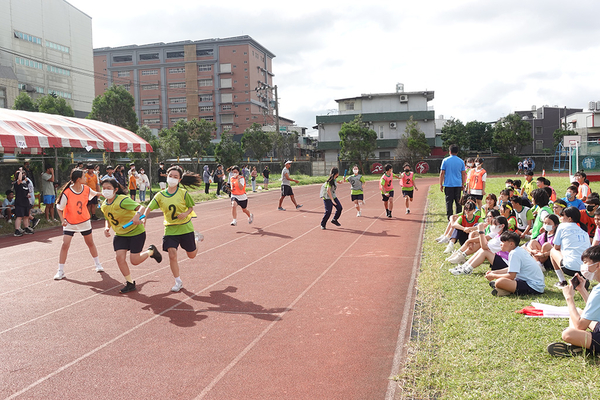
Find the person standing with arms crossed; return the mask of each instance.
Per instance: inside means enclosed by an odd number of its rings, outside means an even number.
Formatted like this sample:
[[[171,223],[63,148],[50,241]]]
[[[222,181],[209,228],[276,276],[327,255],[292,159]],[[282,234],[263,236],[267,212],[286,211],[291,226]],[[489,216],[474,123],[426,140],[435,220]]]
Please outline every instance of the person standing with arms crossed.
[[[167,186],[167,175],[166,171],[164,167],[164,162],[160,162],[159,164],[158,175],[158,181],[160,189],[161,190],[165,190]]]
[[[263,177],[264,190],[268,190],[268,188],[270,172],[268,165],[266,165],[262,173]]]
[[[453,144],[449,148],[450,156],[446,158],[442,161],[439,179],[440,187],[440,191],[445,192],[446,211],[448,220],[454,214],[453,209],[453,203],[456,203],[456,212],[457,214],[461,212],[462,208],[459,202],[460,200],[462,188],[464,187],[466,180],[465,166],[463,160],[457,156],[459,149],[458,145]]]
[[[285,163],[285,167],[282,171],[281,178],[282,182],[281,187],[281,196],[279,201],[278,210],[282,211],[286,211],[282,206],[282,202],[286,196],[290,196],[291,200],[297,209],[301,208],[303,204],[297,204],[295,200],[292,188],[289,181],[294,181],[295,183],[299,183],[299,181],[291,178],[289,175],[289,169],[291,166],[292,161],[288,160]]]

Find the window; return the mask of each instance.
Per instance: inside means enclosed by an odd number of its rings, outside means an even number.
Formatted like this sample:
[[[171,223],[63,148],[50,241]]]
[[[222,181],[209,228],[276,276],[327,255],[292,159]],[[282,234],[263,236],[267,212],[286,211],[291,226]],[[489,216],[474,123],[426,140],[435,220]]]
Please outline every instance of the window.
[[[202,95],[199,95],[199,101],[202,102],[212,101],[213,99],[213,98],[212,94],[206,94]]]
[[[43,69],[43,64],[35,61],[19,57],[16,57],[15,60],[16,64],[38,69]]]
[[[204,50],[197,50],[196,53],[197,57],[212,56],[214,52],[213,51],[212,49],[208,49]]]
[[[63,46],[59,44],[52,42],[46,40],[45,43],[48,48],[52,49],[66,53],[68,53],[70,52],[69,47]]]
[[[171,83],[169,84],[169,88],[186,88],[186,83],[184,82],[179,82],[177,83]]]
[[[132,62],[132,55],[120,55],[118,56],[113,56],[113,61],[114,63],[127,62]]]
[[[230,93],[223,93],[225,94],[221,94],[221,103],[231,103],[232,101],[232,94]]]
[[[231,64],[229,63],[219,64],[219,72],[222,73],[231,73]]]
[[[0,87],[0,108],[7,108],[7,101],[6,88],[4,87]]]
[[[31,42],[32,43],[41,45],[43,43],[42,42],[41,38],[31,35],[23,33],[19,31],[14,31],[14,36],[19,39]]]
[[[151,109],[149,110],[143,110],[142,113],[144,115],[155,115],[160,114],[160,109]]]
[[[234,116],[231,114],[227,114],[229,115],[223,115],[221,118],[221,123],[233,123]]]
[[[185,73],[185,67],[178,67],[176,68],[169,68],[168,70],[169,74],[184,73]]]
[[[225,104],[227,105],[222,105],[222,110],[231,110],[232,108],[233,107],[229,104]]]
[[[148,99],[146,100],[142,100],[142,105],[159,105],[159,99]]]
[[[178,58],[183,58],[184,56],[184,51],[176,51],[172,52],[167,52],[166,55],[167,59]]]
[[[535,131],[536,135],[541,135],[543,133],[542,128],[543,127],[535,127]]]
[[[198,70],[201,71],[212,71],[212,65],[208,64],[201,64],[198,66]]]
[[[379,158],[382,159],[389,159],[390,157],[390,153],[389,151],[387,152],[379,152]]]
[[[347,102],[346,105],[346,110],[354,110],[354,102]]]
[[[200,106],[199,109],[199,111],[205,111],[203,112],[209,111],[213,111],[213,106]]]
[[[232,88],[232,79],[230,78],[222,78],[220,81],[221,84],[220,85],[221,88]]]
[[[177,118],[171,118],[170,121],[172,124],[175,124],[179,121],[187,121],[187,118],[185,117],[179,117]]]
[[[45,93],[45,89],[42,87],[35,87],[35,91],[38,93],[43,94]]]
[[[379,137],[380,139],[384,138],[384,129],[383,125],[379,125]]]
[[[50,72],[63,75],[70,76],[70,71],[57,67],[49,65],[47,65],[47,70]]]
[[[142,76],[154,75],[158,75],[158,70],[154,69],[156,70],[142,70],[141,73]]]
[[[129,77],[130,75],[130,71],[118,71],[117,74],[118,77]]]
[[[174,104],[181,103],[186,103],[187,101],[186,97],[177,97],[173,98],[170,98],[170,103]]]
[[[210,122],[214,121],[214,117],[212,116],[204,116],[200,117],[200,118]]]
[[[60,97],[67,99],[71,99],[72,97],[71,93],[64,92],[56,90],[50,89],[49,88],[49,93],[52,94],[52,93],[55,94]]]
[[[179,107],[175,108],[171,108],[170,111],[171,114],[186,114],[187,112],[187,108],[185,107]]]
[[[159,53],[152,53],[150,54],[141,54],[139,55],[139,59],[140,61],[153,60],[158,60],[159,58]]]
[[[130,84],[121,84],[117,86],[123,87],[125,90],[129,91],[131,86]]]
[[[157,90],[159,89],[159,85],[157,84],[150,84],[148,85],[142,85],[142,90]]]
[[[536,151],[542,151],[544,147],[544,140],[537,140],[535,141],[536,145]]]
[[[222,129],[224,132],[229,131],[232,129],[233,125],[229,124],[225,125],[222,125]]]
[[[145,119],[144,118],[143,123],[148,125],[153,124],[160,124],[160,118],[155,118],[151,119]]]
[[[202,80],[198,80],[198,86],[203,87],[209,86],[213,86],[213,80],[211,79],[200,79]]]

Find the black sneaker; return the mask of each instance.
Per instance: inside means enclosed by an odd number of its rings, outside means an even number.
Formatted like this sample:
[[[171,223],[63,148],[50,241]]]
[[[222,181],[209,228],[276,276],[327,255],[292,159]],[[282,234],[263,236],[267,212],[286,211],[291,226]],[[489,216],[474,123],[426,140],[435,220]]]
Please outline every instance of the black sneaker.
[[[91,220],[96,221],[100,219],[96,216],[96,215],[92,215],[91,218]]]
[[[155,245],[150,245],[148,249],[153,251],[153,254],[149,257],[154,259],[158,262],[156,263],[161,263],[162,261],[162,255],[156,247]]]
[[[388,213],[388,218],[392,218],[392,213],[390,210]]]
[[[27,228],[24,228],[23,232],[26,234],[34,234],[33,228],[32,230],[30,227],[25,227]]]
[[[14,235],[15,237],[19,237],[23,236],[24,232],[18,229],[16,230],[15,231]]]
[[[331,223],[337,226],[341,226],[341,225],[336,219],[332,219],[334,220],[331,220]]]
[[[120,293],[126,293],[137,290],[136,289],[136,287],[135,280],[133,283],[129,282],[127,282],[125,287],[123,287],[120,291]]]
[[[34,229],[35,229],[38,225],[40,221],[41,220],[37,218],[33,218],[31,222],[33,230]]]

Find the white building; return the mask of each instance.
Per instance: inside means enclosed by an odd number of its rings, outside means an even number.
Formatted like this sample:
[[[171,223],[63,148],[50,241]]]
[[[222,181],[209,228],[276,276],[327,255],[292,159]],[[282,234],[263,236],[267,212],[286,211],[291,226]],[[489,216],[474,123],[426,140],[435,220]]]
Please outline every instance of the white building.
[[[435,112],[428,109],[428,102],[434,99],[434,91],[408,92],[403,92],[403,86],[399,84],[395,93],[371,94],[363,94],[358,97],[347,98],[335,100],[338,104],[338,110],[328,115],[317,116],[316,120],[318,128],[318,150],[324,153],[325,163],[336,163],[341,149],[340,143],[339,132],[343,123],[351,122],[358,114],[362,115],[362,120],[367,123],[377,134],[377,148],[375,152],[375,158],[382,159],[393,159],[400,138],[405,135],[406,122],[412,117],[414,121],[418,122],[420,130],[424,132],[430,145],[434,147],[436,134],[435,123]]]
[[[565,118],[561,118],[561,122],[565,127],[565,121],[567,129],[573,130],[575,135],[580,135],[582,142],[585,142],[600,139],[600,102],[589,102],[589,111],[578,112],[570,114]]]
[[[92,30],[91,17],[87,15],[63,0],[0,0],[0,65],[12,68],[17,77],[19,90],[28,92],[34,99],[52,92],[66,99],[78,117],[82,117],[91,111],[94,92]],[[9,99],[7,107],[12,107],[14,102]]]

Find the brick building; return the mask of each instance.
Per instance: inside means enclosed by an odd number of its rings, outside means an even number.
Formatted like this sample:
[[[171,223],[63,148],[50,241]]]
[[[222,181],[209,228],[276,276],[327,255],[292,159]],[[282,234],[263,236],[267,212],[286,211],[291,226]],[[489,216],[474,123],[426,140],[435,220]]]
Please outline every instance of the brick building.
[[[113,84],[124,86],[135,98],[135,109],[140,123],[157,130],[173,126],[180,119],[201,118],[216,123],[218,135],[228,131],[235,134],[240,134],[254,123],[273,124],[273,84],[272,59],[276,56],[249,36],[226,38],[126,46],[94,49],[95,95],[100,95]]]

